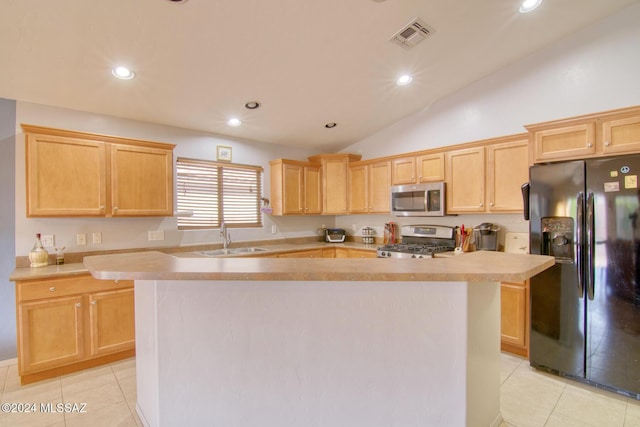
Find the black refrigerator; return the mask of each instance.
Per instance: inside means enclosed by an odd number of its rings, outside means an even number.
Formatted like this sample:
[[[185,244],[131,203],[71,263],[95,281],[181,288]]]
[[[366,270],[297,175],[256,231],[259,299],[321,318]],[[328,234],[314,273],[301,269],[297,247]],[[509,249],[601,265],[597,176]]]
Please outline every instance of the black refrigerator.
[[[555,266],[531,278],[531,309],[530,360],[531,366],[582,381],[640,399],[640,195],[638,179],[640,172],[640,155],[634,155],[537,165],[531,167],[529,187],[530,253],[555,256]]]

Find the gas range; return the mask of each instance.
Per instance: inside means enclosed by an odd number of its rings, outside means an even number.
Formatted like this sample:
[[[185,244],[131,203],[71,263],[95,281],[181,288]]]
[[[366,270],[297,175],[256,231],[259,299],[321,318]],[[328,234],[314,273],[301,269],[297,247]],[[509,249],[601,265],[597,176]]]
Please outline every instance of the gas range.
[[[401,227],[402,243],[385,245],[377,248],[377,256],[381,258],[433,258],[434,254],[451,251],[455,250],[455,230],[453,227],[434,225],[409,225]]]

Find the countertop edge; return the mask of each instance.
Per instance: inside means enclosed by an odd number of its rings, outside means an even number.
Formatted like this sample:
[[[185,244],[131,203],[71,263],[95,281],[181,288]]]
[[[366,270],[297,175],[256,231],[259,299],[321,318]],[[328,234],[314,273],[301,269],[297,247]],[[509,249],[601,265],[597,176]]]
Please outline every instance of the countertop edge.
[[[90,256],[85,258],[85,265],[90,273],[98,279],[163,280],[257,281],[417,281],[456,281],[479,282],[523,281],[552,266],[555,262],[554,258],[545,256],[480,251],[447,258],[436,258],[428,260],[370,258],[366,259],[344,258],[309,259],[305,258],[179,258],[163,253],[150,251],[141,253]]]

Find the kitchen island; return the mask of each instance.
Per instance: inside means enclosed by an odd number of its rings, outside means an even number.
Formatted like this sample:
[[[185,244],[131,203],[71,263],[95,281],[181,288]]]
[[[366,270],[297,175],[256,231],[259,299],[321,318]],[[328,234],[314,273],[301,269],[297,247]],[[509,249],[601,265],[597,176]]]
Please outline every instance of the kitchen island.
[[[525,280],[554,264],[552,257],[481,252],[423,260],[401,259],[180,258],[156,252],[85,257],[85,265],[97,279],[135,279],[138,414],[146,425],[297,426],[498,426],[501,420],[499,401],[500,317],[499,282]]]

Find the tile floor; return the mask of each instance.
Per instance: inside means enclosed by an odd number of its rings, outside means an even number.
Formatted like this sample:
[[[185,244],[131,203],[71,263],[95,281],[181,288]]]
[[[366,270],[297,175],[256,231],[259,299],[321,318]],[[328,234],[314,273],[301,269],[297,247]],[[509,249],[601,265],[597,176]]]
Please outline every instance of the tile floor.
[[[533,370],[525,359],[502,353],[501,362],[501,410],[504,421],[500,427],[588,427],[640,427],[640,401],[604,391],[569,380]],[[134,427],[142,425],[135,412],[136,393],[135,370],[135,358],[25,386],[18,386],[17,365],[0,367],[0,387],[2,403],[34,402],[39,403],[51,403],[54,409],[57,403],[86,403],[86,412],[15,413],[0,412],[0,427],[28,426],[39,427],[89,426],[94,427]]]

